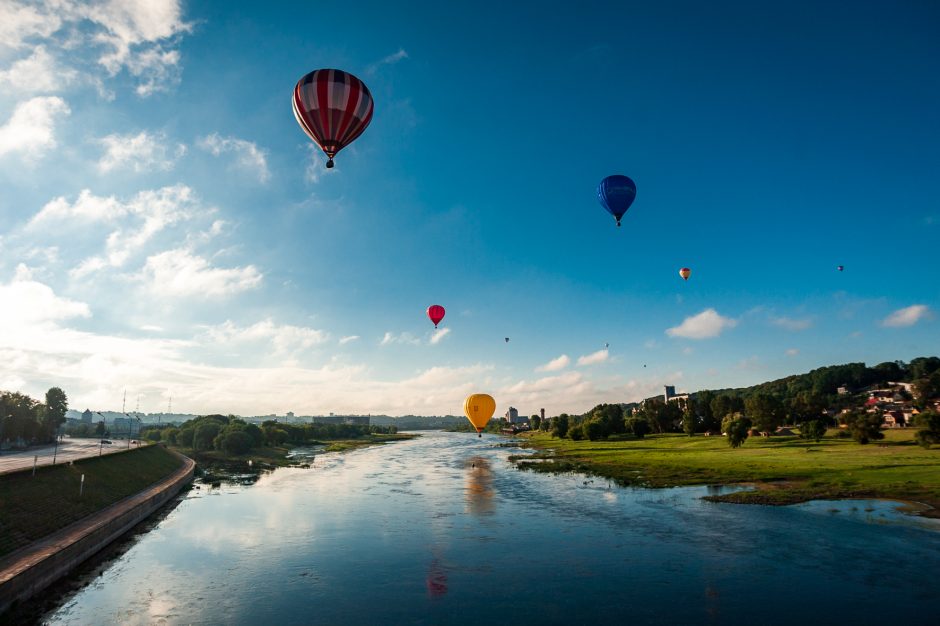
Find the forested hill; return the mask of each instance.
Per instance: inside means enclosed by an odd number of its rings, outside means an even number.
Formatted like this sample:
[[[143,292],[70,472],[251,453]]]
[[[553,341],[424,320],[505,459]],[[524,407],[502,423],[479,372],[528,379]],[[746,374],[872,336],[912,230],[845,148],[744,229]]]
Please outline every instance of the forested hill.
[[[886,362],[868,368],[865,363],[851,363],[817,368],[807,373],[794,375],[744,388],[711,390],[713,394],[747,397],[759,394],[768,394],[783,398],[794,397],[801,393],[808,393],[816,395],[835,395],[839,387],[845,385],[852,391],[875,386],[881,386],[891,382],[903,382],[912,383],[919,387],[924,387],[928,397],[936,396],[936,390],[940,390],[940,357],[917,357],[906,364],[902,361]]]

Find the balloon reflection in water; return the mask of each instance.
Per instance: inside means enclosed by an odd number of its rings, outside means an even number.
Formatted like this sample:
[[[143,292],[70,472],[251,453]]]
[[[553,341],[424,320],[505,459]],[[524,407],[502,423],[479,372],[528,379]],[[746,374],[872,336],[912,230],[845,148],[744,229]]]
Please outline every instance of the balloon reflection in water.
[[[495,507],[492,470],[489,461],[481,457],[473,457],[467,460],[467,476],[466,489],[467,511],[474,515],[493,515]]]
[[[439,597],[445,595],[448,590],[446,572],[438,557],[435,556],[431,562],[426,580],[427,590],[430,597]]]

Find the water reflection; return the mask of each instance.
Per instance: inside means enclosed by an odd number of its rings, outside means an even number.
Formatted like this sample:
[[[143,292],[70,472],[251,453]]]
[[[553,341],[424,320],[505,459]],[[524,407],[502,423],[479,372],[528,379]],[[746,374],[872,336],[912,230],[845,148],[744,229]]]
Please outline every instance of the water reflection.
[[[793,507],[739,506],[702,501],[704,495],[725,490],[705,487],[655,490],[621,487],[578,474],[552,475],[515,470],[506,457],[526,451],[501,449],[498,436],[470,437],[453,433],[425,433],[419,439],[337,455],[318,455],[315,469],[287,468],[264,474],[251,486],[223,482],[221,488],[192,490],[176,509],[79,591],[42,618],[47,624],[344,624],[511,623],[515,625],[584,623],[779,625],[801,623],[879,624],[887,618],[914,622],[940,610],[940,594],[928,572],[940,569],[940,535],[910,523],[889,503],[852,502],[848,511],[832,514],[833,503]],[[774,594],[772,606],[754,598]]]
[[[465,492],[468,512],[476,516],[485,516],[492,515],[495,511],[493,480],[493,473],[489,461],[482,456],[474,456],[466,460],[466,485]]]

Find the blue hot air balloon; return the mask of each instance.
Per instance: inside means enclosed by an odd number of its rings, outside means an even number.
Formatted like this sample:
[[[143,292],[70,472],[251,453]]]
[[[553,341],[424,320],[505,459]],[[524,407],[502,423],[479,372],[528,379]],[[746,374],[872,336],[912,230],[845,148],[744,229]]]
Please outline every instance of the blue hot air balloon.
[[[636,185],[629,177],[622,175],[612,175],[603,179],[600,183],[597,190],[599,203],[610,213],[614,216],[619,227],[623,216],[634,201],[636,194]]]

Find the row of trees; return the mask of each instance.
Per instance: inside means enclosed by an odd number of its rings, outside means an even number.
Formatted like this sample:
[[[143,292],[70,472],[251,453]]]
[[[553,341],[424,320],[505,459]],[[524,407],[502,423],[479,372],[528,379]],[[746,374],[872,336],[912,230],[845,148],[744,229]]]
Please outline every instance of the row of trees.
[[[68,408],[68,400],[64,391],[57,387],[51,387],[46,394],[44,403],[18,392],[0,392],[0,444],[26,445],[52,442],[58,432],[59,428],[66,420],[65,416]]]
[[[216,414],[199,417],[185,422],[178,427],[146,428],[140,436],[152,441],[164,441],[171,445],[192,449],[196,451],[221,450],[231,454],[245,454],[258,447],[308,444],[323,440],[354,439],[374,433],[392,434],[398,431],[395,426],[373,426],[338,424],[287,424],[271,420],[263,422],[260,426],[232,415],[226,416]]]

